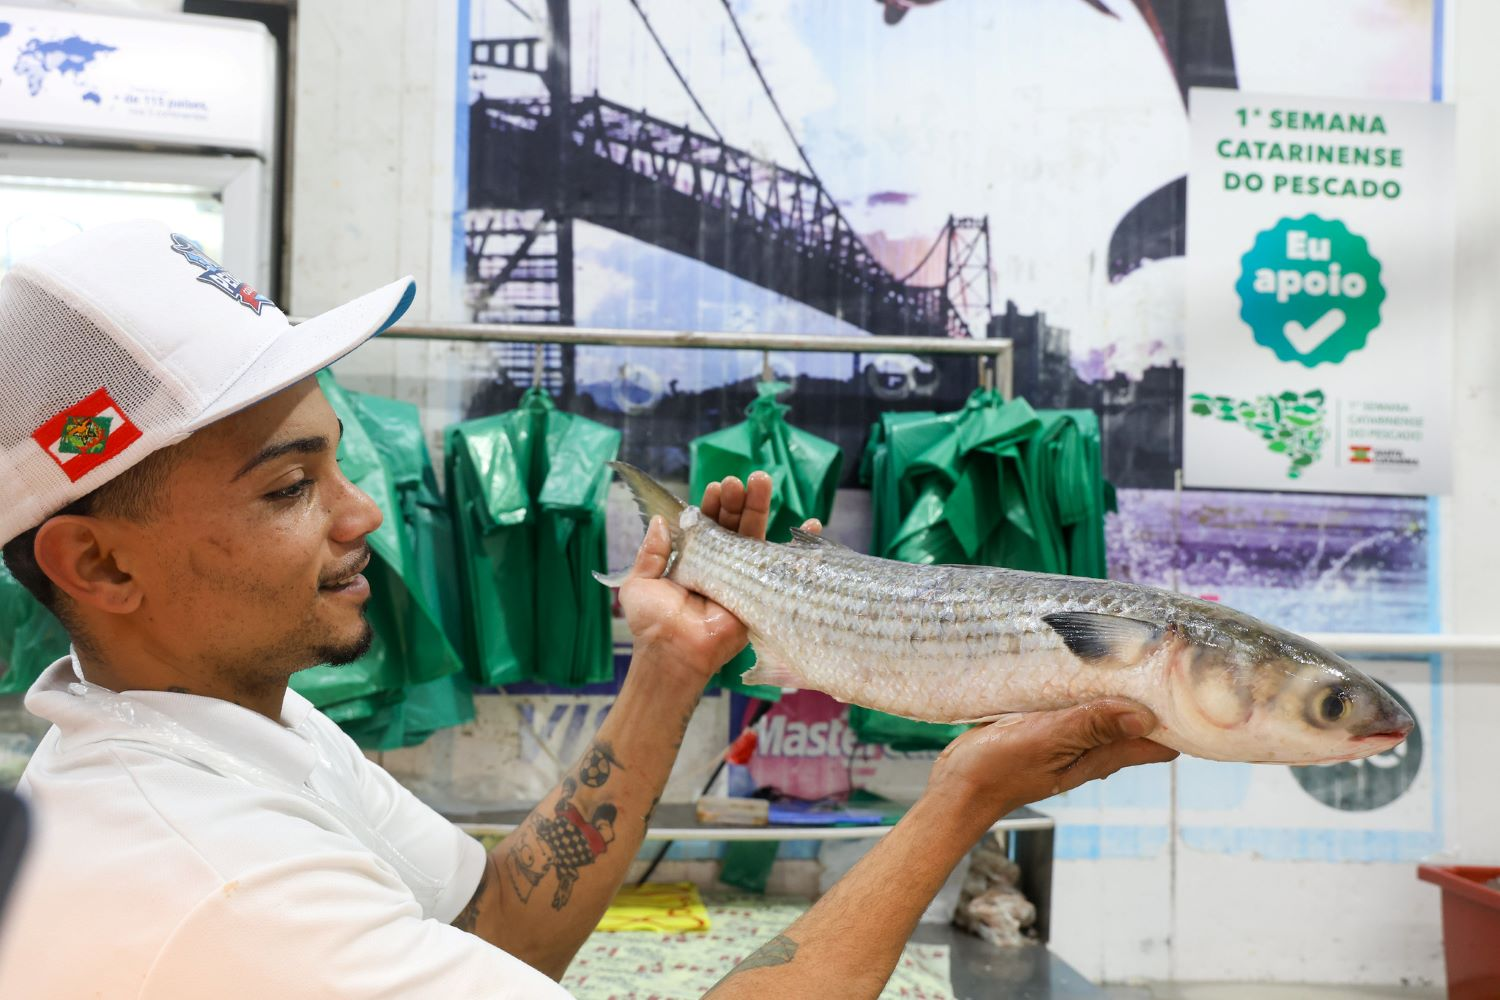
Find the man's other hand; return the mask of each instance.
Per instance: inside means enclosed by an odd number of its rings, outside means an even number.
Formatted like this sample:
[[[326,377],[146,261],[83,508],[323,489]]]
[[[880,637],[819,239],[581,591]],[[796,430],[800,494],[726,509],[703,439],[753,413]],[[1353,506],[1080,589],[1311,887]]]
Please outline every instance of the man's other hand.
[[[928,788],[955,794],[992,813],[995,819],[1018,807],[1063,792],[1132,765],[1171,761],[1177,752],[1145,738],[1158,724],[1153,712],[1138,703],[1120,698],[1108,698],[1065,709],[1006,716],[991,724],[972,729],[951,743],[935,761]]]

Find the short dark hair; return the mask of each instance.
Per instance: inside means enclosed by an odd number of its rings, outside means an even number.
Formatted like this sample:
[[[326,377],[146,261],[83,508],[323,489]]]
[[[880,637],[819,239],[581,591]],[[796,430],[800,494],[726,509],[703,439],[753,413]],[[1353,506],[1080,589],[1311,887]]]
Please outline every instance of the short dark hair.
[[[164,487],[175,464],[179,446],[172,446],[153,453],[115,478],[49,516],[74,515],[111,516],[133,521],[145,521],[159,512]],[[3,560],[11,575],[43,605],[72,630],[61,606],[61,594],[36,561],[35,544],[41,523],[5,543],[3,547]]]

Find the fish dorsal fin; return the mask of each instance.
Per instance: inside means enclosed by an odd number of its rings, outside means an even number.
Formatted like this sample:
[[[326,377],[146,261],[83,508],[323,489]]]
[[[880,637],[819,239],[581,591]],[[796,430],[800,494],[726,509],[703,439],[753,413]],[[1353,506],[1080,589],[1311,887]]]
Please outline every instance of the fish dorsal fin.
[[[799,527],[790,528],[792,538],[788,545],[802,545],[822,547],[833,549],[848,549],[841,544],[816,533],[811,532]]]
[[[1058,634],[1071,652],[1089,664],[1126,666],[1140,662],[1163,638],[1165,631],[1152,623],[1121,616],[1087,612],[1061,612],[1043,616],[1042,620]]]

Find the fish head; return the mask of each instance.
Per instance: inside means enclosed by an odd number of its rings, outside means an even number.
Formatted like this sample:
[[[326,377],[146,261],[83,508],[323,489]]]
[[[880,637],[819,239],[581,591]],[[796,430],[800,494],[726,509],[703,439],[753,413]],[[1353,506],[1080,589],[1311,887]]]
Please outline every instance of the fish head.
[[[1336,654],[1303,638],[1217,606],[1210,612],[1171,624],[1172,724],[1186,752],[1213,759],[1300,764],[1353,760],[1382,752],[1402,742],[1415,724],[1409,713],[1381,685]]]

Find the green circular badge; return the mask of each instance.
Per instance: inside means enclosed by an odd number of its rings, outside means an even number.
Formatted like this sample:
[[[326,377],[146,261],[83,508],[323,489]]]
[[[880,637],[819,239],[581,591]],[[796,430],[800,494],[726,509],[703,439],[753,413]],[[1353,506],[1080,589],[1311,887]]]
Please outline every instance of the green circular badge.
[[[1385,292],[1380,280],[1381,263],[1370,253],[1366,239],[1350,231],[1340,220],[1325,220],[1311,213],[1299,219],[1282,219],[1273,227],[1258,234],[1252,247],[1242,258],[1242,271],[1236,286],[1241,302],[1241,317],[1252,329],[1256,342],[1272,350],[1281,361],[1300,363],[1310,368],[1322,363],[1337,363],[1365,346],[1368,335],[1378,326]]]

